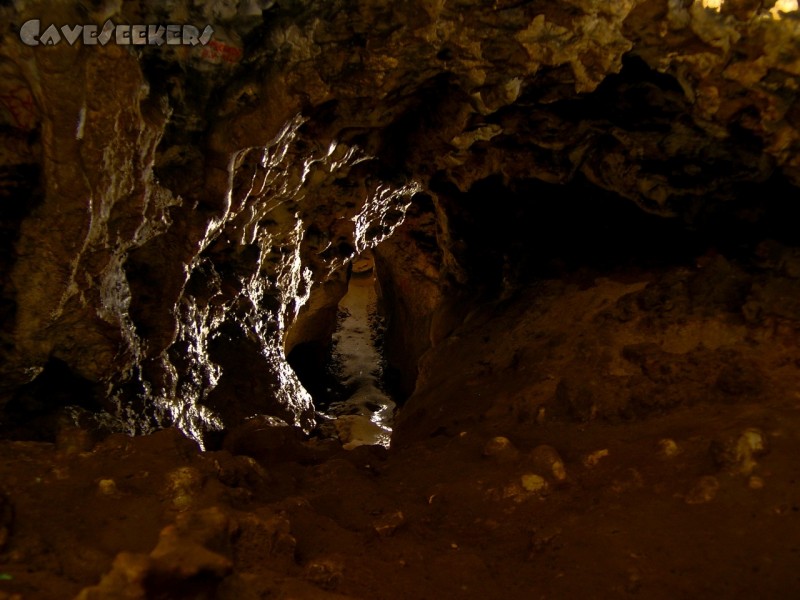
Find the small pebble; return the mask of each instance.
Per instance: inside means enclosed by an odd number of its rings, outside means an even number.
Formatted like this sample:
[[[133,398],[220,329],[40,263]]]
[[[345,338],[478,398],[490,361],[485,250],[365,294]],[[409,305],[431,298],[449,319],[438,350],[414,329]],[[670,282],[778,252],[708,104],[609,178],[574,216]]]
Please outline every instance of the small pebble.
[[[538,492],[546,490],[548,486],[547,481],[542,477],[536,474],[530,473],[522,476],[521,479],[522,487],[529,492]]]
[[[737,436],[722,441],[718,440],[711,441],[710,452],[713,459],[718,466],[727,468],[730,472],[747,476],[751,474],[758,465],[756,458],[765,455],[769,450],[766,436],[759,428],[746,428]]]
[[[765,436],[760,429],[753,428],[749,428],[744,430],[737,441],[736,450],[736,461],[742,474],[748,475],[754,470],[757,465],[754,457],[766,454],[767,450],[767,444]]]
[[[664,438],[658,441],[658,451],[661,456],[665,458],[672,458],[676,456],[681,452],[680,448],[676,442],[672,439],[668,438]]]
[[[602,449],[591,453],[586,456],[583,461],[584,466],[588,468],[592,468],[596,466],[602,458],[609,456],[609,449]]]
[[[531,453],[531,459],[534,469],[552,477],[558,483],[564,482],[567,478],[565,467],[563,461],[557,451],[552,446],[546,445],[539,445]]]
[[[716,477],[710,476],[703,476],[699,480],[685,498],[686,503],[692,505],[708,503],[714,499],[719,489],[719,482]]]
[[[509,439],[503,436],[496,436],[488,441],[485,445],[483,451],[484,456],[493,458],[501,462],[506,462],[518,459],[519,453]]]
[[[378,535],[385,537],[391,536],[405,521],[403,513],[398,510],[382,516],[373,523],[373,527]]]
[[[112,479],[101,479],[98,483],[98,491],[103,495],[112,496],[118,493],[117,487],[115,481]]]
[[[311,582],[325,590],[332,591],[338,587],[342,579],[344,567],[342,561],[337,557],[326,557],[316,559],[305,566],[303,576],[306,580]]]
[[[751,476],[748,480],[748,487],[752,490],[759,490],[765,487],[765,483],[762,477],[755,476]]]

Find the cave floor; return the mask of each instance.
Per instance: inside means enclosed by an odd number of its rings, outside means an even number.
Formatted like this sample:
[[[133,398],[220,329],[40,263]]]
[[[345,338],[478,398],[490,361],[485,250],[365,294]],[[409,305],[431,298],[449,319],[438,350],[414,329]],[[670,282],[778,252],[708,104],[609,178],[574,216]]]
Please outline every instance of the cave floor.
[[[800,477],[800,409],[796,400],[782,408],[742,404],[729,411],[697,406],[633,426],[604,424],[544,426],[518,442],[519,456],[485,457],[486,436],[477,432],[431,439],[388,456],[380,448],[362,447],[351,452],[318,449],[309,456],[296,449],[266,466],[228,452],[199,452],[173,430],[135,439],[113,436],[85,454],[43,443],[7,442],[1,445],[3,484],[14,511],[0,569],[3,598],[67,598],[109,576],[81,598],[611,598],[637,595],[646,598],[788,598],[800,592],[800,499],[797,482]],[[769,436],[770,451],[750,474],[716,471],[709,458],[709,443],[723,431],[739,431],[758,423]],[[526,450],[543,442],[561,449],[567,479],[533,492],[525,488],[522,477],[531,470]]]
[[[229,433],[220,450],[203,452],[174,429],[136,438],[116,434],[99,441],[80,429],[63,429],[56,443],[0,441],[0,471],[3,493],[0,509],[0,598],[55,599],[69,598],[359,599],[700,598],[787,598],[800,596],[800,404],[796,326],[786,311],[797,279],[773,274],[747,274],[725,261],[696,270],[675,269],[644,279],[604,277],[585,283],[546,282],[509,303],[479,309],[423,360],[416,393],[401,411],[392,448],[365,445],[346,452],[333,440],[305,439],[289,427],[265,427],[256,419]]]

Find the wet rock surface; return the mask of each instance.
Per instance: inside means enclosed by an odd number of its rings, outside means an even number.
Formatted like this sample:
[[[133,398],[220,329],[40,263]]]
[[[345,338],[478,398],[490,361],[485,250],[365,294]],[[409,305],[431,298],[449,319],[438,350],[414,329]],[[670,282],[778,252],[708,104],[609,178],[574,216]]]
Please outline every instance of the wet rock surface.
[[[211,2],[176,2],[168,9],[125,4],[99,8],[67,4],[47,13],[52,22],[187,20],[211,22],[218,36],[205,47],[24,46],[15,33],[26,19],[40,17],[43,6],[33,1],[3,7],[2,157],[5,231],[3,379],[5,402],[56,359],[74,376],[94,384],[93,401],[140,432],[174,424],[196,438],[255,414],[272,414],[308,429],[313,426],[312,402],[283,357],[299,342],[327,343],[338,289],[325,283],[358,253],[379,244],[402,222],[413,195],[424,208],[412,214],[412,227],[378,257],[378,270],[394,319],[386,344],[403,395],[413,392],[417,358],[456,326],[469,282],[491,291],[513,290],[531,254],[519,246],[519,236],[533,217],[522,198],[539,197],[547,185],[574,184],[576,194],[622,197],[653,213],[678,216],[696,224],[725,221],[728,228],[746,227],[766,207],[777,207],[772,218],[788,222],[792,209],[782,200],[797,184],[796,65],[791,53],[780,51],[796,34],[797,20],[774,11],[713,10],[700,3],[633,1],[601,6],[595,2],[496,4],[410,2],[401,6],[341,1],[319,6],[304,2],[244,3],[236,10]],[[477,185],[494,176],[509,190],[485,217]],[[511,232],[498,244],[478,232],[499,227]],[[756,185],[769,185],[768,198],[751,199]],[[251,373],[259,371],[254,393],[246,393]],[[791,302],[764,309],[794,313]],[[408,303],[409,291],[419,292],[420,303]],[[774,295],[756,282],[757,294]]]
[[[355,2],[178,0],[162,7],[138,3],[1,3],[0,21],[0,598],[446,598],[791,597],[800,594],[797,576],[800,278],[797,190],[800,180],[797,14],[784,2],[626,0],[621,2]],[[392,393],[401,403],[389,449],[314,437],[317,407],[286,358],[296,352],[312,370],[326,361],[351,262],[371,250],[386,323],[384,347]],[[203,47],[25,46],[17,34],[27,18],[57,23],[211,22],[215,40]]]
[[[371,256],[355,262],[348,291],[339,304],[340,312],[339,324],[333,338],[332,359],[336,373],[345,391],[340,397],[325,407],[326,415],[332,419],[338,438],[347,449],[366,444],[389,446],[396,408],[396,403],[384,392],[384,362],[380,346],[383,320],[378,311]]]
[[[477,314],[423,359],[419,387],[401,412],[394,447],[363,446],[347,451],[336,441],[308,438],[299,428],[262,416],[226,433],[219,450],[204,452],[175,429],[137,438],[116,433],[98,442],[72,428],[60,436],[61,443],[0,441],[5,541],[0,554],[3,591],[26,598],[203,597],[394,598],[451,596],[468,598],[613,597],[628,593],[657,598],[684,596],[707,598],[744,593],[776,598],[799,591],[796,575],[798,422],[797,386],[800,366],[784,360],[797,335],[694,309],[686,302],[680,325],[662,320],[655,337],[676,356],[704,363],[702,386],[693,370],[686,375],[707,394],[669,402],[627,412],[632,399],[625,381],[639,378],[644,362],[629,353],[642,329],[654,334],[647,310],[610,329],[603,315],[631,293],[638,297],[673,276],[670,270],[652,274],[646,285],[603,278],[583,288],[554,281],[536,285],[536,301],[521,293],[505,311]],[[578,415],[558,389],[560,373],[571,371],[575,356],[596,356],[586,343],[601,339],[612,378],[599,378],[585,402],[592,408]],[[733,353],[757,364],[763,381],[757,393],[745,386],[733,400],[715,383]],[[671,376],[652,389],[656,395],[688,385]],[[463,365],[462,379],[436,367],[437,360]],[[521,352],[539,357],[516,367],[504,364]],[[486,346],[485,335],[503,335],[504,345]],[[697,359],[698,330],[708,348]],[[537,319],[520,320],[520,312],[538,314]],[[547,338],[546,353],[535,350]]]

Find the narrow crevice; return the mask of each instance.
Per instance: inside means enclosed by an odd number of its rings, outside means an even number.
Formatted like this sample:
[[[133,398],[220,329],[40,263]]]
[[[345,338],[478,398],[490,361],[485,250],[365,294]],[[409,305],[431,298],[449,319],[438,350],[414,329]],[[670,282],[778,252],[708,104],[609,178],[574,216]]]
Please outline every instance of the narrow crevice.
[[[384,317],[379,306],[372,254],[368,252],[355,259],[349,268],[348,289],[337,308],[335,329],[329,344],[325,345],[315,342],[300,343],[287,355],[287,360],[313,398],[319,421],[318,433],[327,437],[337,437],[347,449],[366,444],[389,446],[396,404],[386,380],[386,361],[383,353]]]

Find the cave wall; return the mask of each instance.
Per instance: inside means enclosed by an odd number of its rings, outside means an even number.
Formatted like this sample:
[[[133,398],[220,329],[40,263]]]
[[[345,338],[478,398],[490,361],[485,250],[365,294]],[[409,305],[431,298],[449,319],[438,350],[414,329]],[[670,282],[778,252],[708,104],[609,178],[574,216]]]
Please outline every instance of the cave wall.
[[[474,184],[494,177],[505,186],[529,179],[557,185],[575,182],[624,198],[651,213],[692,221],[736,200],[741,186],[780,177],[790,191],[800,183],[797,93],[800,67],[794,45],[800,21],[730,1],[721,13],[692,2],[657,0],[475,3],[467,0],[387,3],[283,1],[248,14],[217,10],[211,0],[201,3],[175,2],[170,11],[131,4],[25,2],[0,6],[2,27],[0,155],[3,199],[2,394],[8,402],[55,360],[92,389],[98,404],[121,418],[121,427],[140,432],[173,423],[195,437],[261,412],[310,428],[314,422],[312,403],[283,356],[298,342],[324,338],[326,328],[312,324],[337,298],[336,284],[325,285],[352,257],[388,238],[377,257],[383,295],[399,322],[393,352],[409,392],[417,357],[447,336],[461,320],[469,300],[509,290],[501,270],[524,248],[493,253],[486,264],[474,228],[514,220],[516,207],[469,200]],[[208,47],[24,46],[17,35],[23,21],[44,15],[50,23],[206,21],[216,26],[215,44]],[[500,267],[496,289],[486,290],[484,273]],[[419,193],[406,228],[393,237],[415,195]]]

